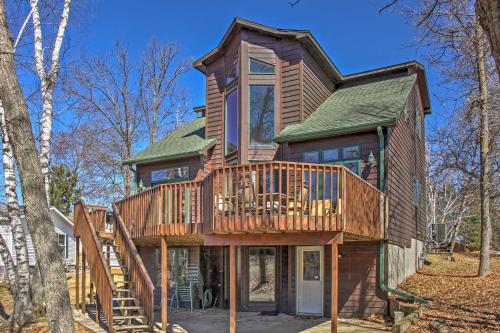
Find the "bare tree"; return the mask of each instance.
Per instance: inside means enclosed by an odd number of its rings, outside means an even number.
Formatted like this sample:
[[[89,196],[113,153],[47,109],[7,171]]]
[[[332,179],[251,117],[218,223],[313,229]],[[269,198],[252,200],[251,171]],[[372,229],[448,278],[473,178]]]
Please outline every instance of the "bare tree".
[[[179,87],[179,79],[187,70],[188,60],[179,60],[179,55],[175,44],[162,44],[153,40],[137,66],[129,58],[128,52],[119,42],[116,45],[111,58],[101,57],[88,58],[84,56],[79,66],[73,69],[74,81],[67,84],[65,89],[67,94],[74,100],[74,107],[82,121],[78,133],[91,137],[93,148],[86,151],[93,153],[86,155],[92,160],[80,161],[81,165],[91,167],[82,173],[94,172],[110,188],[122,187],[121,195],[131,195],[133,176],[130,166],[126,166],[121,163],[131,156],[134,149],[145,142],[141,139],[142,135],[147,135],[149,143],[153,143],[158,137],[171,129],[176,120],[177,115],[183,115],[187,108],[185,93]],[[88,184],[79,184],[84,191]],[[122,177],[117,177],[119,170]],[[83,137],[82,143],[88,140]]]
[[[134,105],[134,94],[132,90],[132,68],[126,51],[121,44],[116,44],[115,50],[116,64],[107,62],[100,57],[88,58],[83,56],[81,65],[74,69],[75,84],[68,86],[68,93],[76,99],[75,106],[80,114],[87,116],[87,121],[93,125],[95,133],[102,139],[98,143],[107,146],[108,154],[113,159],[112,163],[121,169],[124,190],[123,194],[127,196],[131,194],[132,172],[128,166],[122,166],[121,162],[131,156],[133,144],[139,137],[142,114]]]
[[[482,28],[485,31],[489,38],[490,45],[496,65],[497,71],[497,75],[500,76],[500,1],[496,0],[476,0],[475,7],[476,14],[478,18]]]
[[[52,332],[65,333],[74,331],[68,289],[66,283],[64,267],[57,245],[57,237],[50,218],[44,182],[44,178],[37,152],[27,105],[23,95],[15,69],[13,41],[7,21],[5,1],[1,0],[0,5],[0,41],[1,45],[0,60],[0,95],[5,111],[5,119],[7,130],[19,171],[24,202],[26,207],[26,219],[35,250],[37,262],[41,274],[47,306],[47,315],[50,328]]]
[[[481,202],[481,243],[480,256],[479,275],[483,276],[490,273],[490,252],[492,231],[490,213],[490,189],[491,185],[490,162],[489,156],[490,150],[489,107],[488,75],[486,69],[486,56],[483,33],[481,25],[476,20],[475,40],[474,44],[476,53],[477,75],[479,94],[477,101],[480,115],[480,192]]]
[[[423,25],[428,20],[443,15],[442,9],[448,7],[460,6],[463,3],[467,3],[475,7],[475,13],[482,30],[484,30],[489,38],[489,43],[496,67],[497,75],[500,76],[500,2],[496,0],[455,1],[443,0],[421,0],[422,8],[424,10],[419,11],[418,19],[416,22],[417,26]],[[381,13],[388,9],[406,3],[402,0],[392,0],[390,1],[385,1],[385,4],[379,9],[379,13]],[[416,2],[413,2],[409,7],[414,7]],[[297,0],[292,6],[296,5],[301,0]]]
[[[472,130],[474,142],[479,141],[479,161],[475,165],[479,166],[475,173],[478,177],[481,190],[477,194],[480,198],[482,208],[481,221],[484,231],[484,246],[482,250],[479,274],[484,275],[489,272],[489,250],[491,234],[490,205],[491,198],[489,194],[491,174],[488,165],[491,159],[490,154],[490,146],[492,141],[489,135],[489,114],[495,110],[491,108],[492,99],[491,92],[498,94],[499,87],[497,72],[486,69],[494,69],[492,58],[488,46],[484,41],[483,34],[474,11],[474,4],[473,0],[448,1],[423,0],[415,7],[405,7],[403,13],[415,24],[419,45],[425,47],[424,54],[430,64],[439,69],[443,78],[443,83],[452,89],[455,101],[463,111],[461,115],[474,126]],[[461,164],[458,160],[457,167]]]
[[[154,143],[158,137],[163,135],[171,123],[173,117],[179,112],[183,114],[187,111],[186,95],[183,91],[179,91],[179,79],[181,75],[188,71],[190,62],[188,59],[179,62],[179,53],[175,44],[162,44],[154,38],[149,45],[141,60],[139,71],[138,94],[137,102],[138,108],[142,111],[150,144]]]

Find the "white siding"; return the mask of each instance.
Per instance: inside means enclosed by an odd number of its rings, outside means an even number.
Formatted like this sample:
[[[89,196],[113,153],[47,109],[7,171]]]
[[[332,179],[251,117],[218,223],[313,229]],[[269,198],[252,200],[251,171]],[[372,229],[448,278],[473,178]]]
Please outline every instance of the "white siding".
[[[64,260],[70,265],[74,265],[76,253],[75,244],[75,239],[73,233],[73,224],[68,220],[58,211],[52,207],[50,211],[51,215],[51,219],[54,225],[56,232],[67,236],[68,257]],[[11,226],[5,221],[1,221],[0,228],[0,232],[4,238],[9,248],[14,260],[16,260],[15,253],[15,249],[12,242]],[[27,225],[23,223],[27,241],[29,261],[32,266],[36,264],[36,259],[34,249]],[[0,257],[0,267],[4,266],[3,260]]]

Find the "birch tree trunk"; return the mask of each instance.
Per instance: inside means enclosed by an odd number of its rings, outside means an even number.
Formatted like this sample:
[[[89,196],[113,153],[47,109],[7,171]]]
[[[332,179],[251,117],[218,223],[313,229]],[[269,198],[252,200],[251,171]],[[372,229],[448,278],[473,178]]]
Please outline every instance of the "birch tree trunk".
[[[6,272],[11,294],[13,299],[15,299],[17,295],[17,276],[13,259],[8,246],[4,239],[0,233],[0,255],[3,261]]]
[[[13,53],[13,40],[8,25],[6,15],[5,0],[0,0],[0,98],[4,104],[7,129],[19,171],[24,202],[26,207],[26,219],[33,243],[45,293],[45,298],[47,305],[47,317],[50,330],[54,333],[67,333],[74,332],[72,315],[64,267],[57,245],[57,236],[50,218],[49,209],[44,184],[44,178],[38,157],[28,109],[16,74]]]
[[[40,81],[40,88],[42,96],[42,113],[40,143],[40,155],[39,155],[42,172],[44,176],[44,184],[47,198],[49,198],[49,175],[50,153],[50,143],[52,130],[53,112],[53,96],[59,69],[59,65],[60,51],[68,22],[71,0],[65,0],[57,33],[52,54],[50,71],[47,73],[44,66],[42,28],[40,16],[38,8],[38,0],[30,0],[32,11],[32,17],[34,36],[34,62],[36,71]]]
[[[5,123],[5,116],[3,107],[0,100],[0,129],[2,137],[3,168],[4,174],[5,196],[8,214],[12,231],[14,247],[16,252],[16,259],[17,285],[18,291],[15,300],[14,318],[17,324],[21,327],[34,319],[33,315],[30,291],[30,280],[29,261],[26,238],[21,218],[21,210],[19,206],[16,190],[16,182],[14,164],[14,158]]]
[[[481,229],[480,262],[478,276],[484,276],[490,273],[490,247],[492,234],[490,214],[490,177],[489,154],[489,100],[487,81],[487,74],[486,70],[483,31],[481,26],[477,20],[475,34],[478,81],[479,85],[480,135],[480,183]]]

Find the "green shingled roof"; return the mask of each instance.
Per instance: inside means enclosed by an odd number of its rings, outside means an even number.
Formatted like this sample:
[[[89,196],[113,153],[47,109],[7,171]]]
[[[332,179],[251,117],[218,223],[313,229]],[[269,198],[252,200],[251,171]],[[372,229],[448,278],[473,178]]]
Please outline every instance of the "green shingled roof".
[[[342,87],[336,91],[323,103],[302,123],[287,126],[274,140],[278,142],[286,142],[325,137],[349,133],[356,131],[372,129],[378,126],[388,126],[393,124],[406,103],[407,98],[416,80],[416,75],[414,75],[346,87]]]
[[[145,149],[135,155],[124,161],[124,164],[138,164],[152,162],[162,160],[167,160],[180,158],[200,155],[205,150],[215,144],[216,139],[205,139],[205,118],[198,118],[176,129],[157,142],[149,146]]]

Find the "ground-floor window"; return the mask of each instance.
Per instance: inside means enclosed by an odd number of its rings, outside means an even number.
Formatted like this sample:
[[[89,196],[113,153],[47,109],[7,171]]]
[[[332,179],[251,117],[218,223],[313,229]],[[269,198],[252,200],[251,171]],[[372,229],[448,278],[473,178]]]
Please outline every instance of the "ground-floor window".
[[[254,302],[275,302],[276,287],[276,249],[271,247],[251,247],[249,250],[249,301]]]

